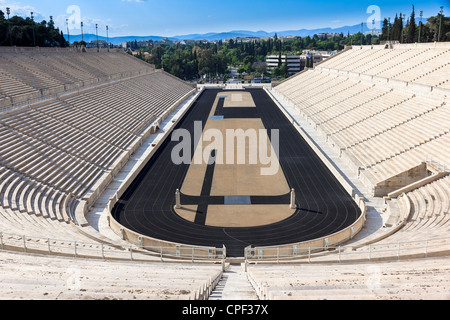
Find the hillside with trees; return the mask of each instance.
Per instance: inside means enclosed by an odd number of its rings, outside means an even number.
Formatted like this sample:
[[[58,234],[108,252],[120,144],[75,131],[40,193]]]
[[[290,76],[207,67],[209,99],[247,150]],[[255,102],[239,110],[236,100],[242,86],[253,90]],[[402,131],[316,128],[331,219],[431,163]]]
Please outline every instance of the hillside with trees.
[[[33,46],[46,47],[65,47],[69,45],[65,38],[63,32],[56,28],[52,17],[50,17],[50,21],[35,22],[34,20],[28,17],[25,19],[19,16],[13,16],[8,19],[4,12],[0,10],[0,46],[16,46],[29,47]]]
[[[283,78],[287,76],[287,68],[282,65],[276,68],[270,76],[265,67],[266,55],[298,55],[303,53],[307,50],[332,51],[339,51],[350,45],[359,45],[378,44],[384,41],[397,41],[401,43],[444,41],[450,41],[450,17],[444,17],[442,6],[438,14],[423,21],[421,12],[417,13],[413,5],[410,15],[399,13],[391,19],[390,17],[383,20],[381,33],[379,37],[375,34],[359,32],[353,35],[341,33],[332,37],[314,35],[305,37],[295,37],[288,39],[281,39],[276,35],[272,38],[260,39],[247,42],[231,40],[227,42],[218,41],[214,43],[201,41],[185,44],[178,43],[174,45],[163,44],[155,47],[141,48],[137,56],[159,68],[163,68],[173,75],[188,81],[201,78],[213,78],[226,80],[229,73],[228,66],[235,66],[240,74],[255,74]],[[48,21],[37,22],[31,17],[24,18],[17,16],[7,18],[4,12],[0,11],[0,46],[14,46],[65,47],[69,45],[60,29],[56,28],[52,17]],[[148,52],[147,57],[143,52]]]
[[[382,33],[379,40],[382,41],[397,41],[401,43],[430,42],[446,42],[450,41],[450,17],[444,17],[442,6],[438,14],[429,18],[424,22],[422,20],[421,14],[418,15],[413,5],[412,7],[412,13],[408,16],[399,12],[392,20],[390,17],[383,20],[382,27]]]
[[[342,34],[332,38],[321,38],[316,35],[312,37],[297,38],[287,41],[282,41],[276,37],[265,40],[246,42],[239,42],[232,40],[226,43],[221,41],[215,43],[199,41],[191,44],[161,45],[156,47],[142,48],[137,56],[138,57],[156,66],[156,68],[163,68],[168,72],[182,79],[189,80],[196,79],[204,76],[208,77],[218,75],[222,78],[227,76],[227,69],[229,65],[236,66],[240,72],[249,74],[255,72],[263,73],[266,56],[270,54],[300,54],[305,50],[324,50],[328,51],[341,50],[348,44],[359,42],[361,38],[361,33],[348,37]],[[371,41],[371,35],[363,36],[365,44]],[[146,59],[142,52],[149,52],[150,56]]]
[[[215,43],[199,41],[191,44],[162,45],[155,47],[143,48],[138,56],[159,68],[163,68],[168,72],[184,80],[191,80],[203,77],[227,79],[227,66],[236,66],[239,73],[256,74],[264,74],[268,76],[287,77],[286,69],[281,66],[275,69],[272,75],[267,74],[263,65],[267,55],[291,54],[296,55],[302,54],[305,50],[338,51],[349,45],[375,45],[385,41],[397,41],[401,43],[412,43],[419,42],[419,33],[421,42],[450,41],[450,17],[445,17],[442,11],[423,22],[418,16],[413,5],[411,13],[407,18],[405,14],[400,13],[393,19],[388,18],[384,19],[380,37],[369,32],[364,34],[360,32],[352,35],[339,34],[332,37],[319,37],[318,35],[281,40],[277,37],[247,42],[236,41],[232,39],[227,42],[219,41]],[[147,59],[141,54],[146,50],[150,55]]]

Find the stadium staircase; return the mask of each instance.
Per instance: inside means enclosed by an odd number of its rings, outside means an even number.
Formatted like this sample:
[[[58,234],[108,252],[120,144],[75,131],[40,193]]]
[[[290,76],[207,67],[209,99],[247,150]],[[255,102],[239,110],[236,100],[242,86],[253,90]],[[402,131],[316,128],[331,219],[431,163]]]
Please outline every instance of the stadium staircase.
[[[248,276],[246,272],[244,267],[240,264],[230,264],[226,269],[223,274],[221,279],[216,287],[212,292],[208,300],[240,300],[244,301],[251,300],[259,300],[255,290],[253,286],[249,281]]]

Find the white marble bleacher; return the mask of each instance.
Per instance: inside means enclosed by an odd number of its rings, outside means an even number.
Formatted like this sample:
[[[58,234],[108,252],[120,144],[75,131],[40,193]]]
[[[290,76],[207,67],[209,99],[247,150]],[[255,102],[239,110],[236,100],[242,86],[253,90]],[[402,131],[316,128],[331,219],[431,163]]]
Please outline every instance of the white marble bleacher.
[[[447,76],[450,72],[450,59],[448,59],[445,65],[435,68],[431,71],[422,75],[411,80],[412,82],[427,85],[434,87],[446,89],[450,90],[450,81]]]
[[[352,255],[356,255],[359,257],[368,257],[370,252],[371,259],[383,258],[390,257],[395,260],[400,253],[402,257],[408,256],[423,257],[431,256],[433,254],[438,256],[443,255],[450,250],[450,244],[448,238],[448,234],[450,230],[450,207],[449,198],[450,176],[447,176],[428,184],[408,192],[399,198],[399,215],[407,218],[403,226],[397,231],[386,238],[380,240],[370,246],[362,246],[352,251]],[[410,205],[404,205],[402,201],[407,201]],[[356,245],[359,243],[354,243],[351,245]]]
[[[390,49],[383,49],[377,46],[372,49],[366,47],[360,50],[357,45],[353,48],[333,59],[324,62],[317,66],[318,69],[327,68],[340,70],[398,80],[415,82],[425,84],[421,79],[433,71],[448,65],[449,59],[450,49],[445,47],[421,47],[407,46]]]
[[[328,83],[332,80],[336,79],[338,76],[331,76],[327,73],[317,72],[313,70],[309,70],[306,72],[304,72],[281,84],[276,88],[278,89],[286,94],[293,101],[297,103],[303,103],[302,98],[305,96],[313,96],[311,90],[318,90],[315,92],[320,92],[318,86]],[[299,90],[298,84],[302,84],[302,90]],[[309,104],[304,107],[310,106]]]
[[[121,116],[122,119],[128,119],[126,122],[127,126],[125,128],[130,131],[141,123],[142,119],[148,117],[152,117],[156,118],[155,110],[149,110],[149,105],[148,101],[134,95],[122,87],[122,85],[116,85],[113,87],[103,88],[95,92],[90,92],[85,95],[86,98],[97,103],[102,104],[107,108],[112,110]],[[130,102],[125,105],[118,101],[117,94]]]
[[[396,46],[392,49],[375,49],[354,47],[339,55],[320,64],[313,70],[308,70],[275,87],[273,91],[280,96],[282,101],[290,101],[320,134],[327,137],[327,144],[341,154],[341,159],[353,168],[358,168],[359,179],[369,188],[373,187],[430,159],[450,169],[450,110],[442,91],[436,95],[432,92],[416,91],[415,87],[405,83],[397,82],[387,85],[393,77],[411,76],[407,81],[425,84],[421,79],[426,79],[439,70],[447,69],[449,51],[448,46],[436,47],[432,45],[419,47],[414,45]],[[414,231],[423,230],[422,239],[448,236],[448,214],[443,214],[448,207],[449,187],[431,183],[409,194],[409,198],[417,204],[414,214],[422,217],[421,224]],[[346,76],[346,70],[360,75],[348,74],[348,85],[359,79],[360,83],[345,90],[334,92],[329,97],[326,92],[336,86],[344,86],[341,82],[328,83],[324,80],[336,75],[340,78]],[[436,86],[448,83],[448,73],[440,72],[440,81],[430,85]],[[363,243],[368,241],[362,237],[351,244],[364,244],[360,251],[365,252],[363,256],[371,249]],[[392,77],[387,81],[374,80],[371,75]],[[414,241],[414,234],[401,238],[405,241]],[[448,243],[443,243],[440,248],[443,253],[447,249]],[[412,253],[423,254],[423,246]],[[389,235],[384,243],[397,239]],[[315,262],[326,261],[327,257],[321,259],[314,257]],[[402,199],[397,204],[403,207]],[[379,236],[388,233],[379,231]],[[389,254],[395,257],[396,251]],[[389,244],[388,250],[393,250]],[[370,240],[378,238],[374,236]]]
[[[403,124],[416,118],[441,106],[440,102],[418,96],[412,98],[374,115],[368,117],[362,121],[355,121],[355,123],[340,130],[332,133],[332,139],[343,149],[347,148],[371,138],[393,128]]]
[[[7,72],[0,68],[0,93],[3,99],[8,98],[12,96],[23,95],[29,94],[38,93],[37,89],[23,82],[16,78],[11,74]]]
[[[248,277],[253,284],[261,300],[418,300],[448,300],[450,296],[449,292],[450,280],[448,276],[450,259],[446,257],[415,260],[408,260],[395,262],[324,264],[297,264],[291,265],[257,264],[248,266]]]
[[[379,88],[375,86],[370,90],[366,91],[352,99],[352,103],[351,108],[346,108],[345,105],[329,110],[329,116],[323,115],[321,121],[319,125],[325,130],[332,134],[335,133],[371,118],[411,99],[412,95],[399,93],[387,88]]]
[[[139,139],[139,135],[170,107],[193,90],[193,87],[163,72],[154,72],[153,67],[128,55],[118,53],[106,54],[66,52],[30,52],[24,53],[1,54],[0,72],[11,72],[20,78],[16,83],[37,90],[54,85],[73,83],[99,77],[89,88],[85,83],[82,91],[77,91],[19,108],[10,109],[0,113],[0,169],[1,181],[0,232],[11,241],[17,240],[20,251],[21,236],[25,235],[30,246],[40,243],[45,247],[42,239],[69,239],[94,246],[100,255],[100,240],[109,241],[91,230],[82,230],[72,224],[75,220],[75,210],[85,196],[91,194],[99,183],[114,167],[132,144]],[[52,240],[52,250],[72,253],[73,242],[62,240]],[[128,252],[112,247],[105,249],[129,259]],[[9,97],[6,92],[1,91],[2,96]],[[6,62],[18,68],[5,66]],[[38,85],[37,79],[43,80]]]
[[[410,216],[405,226],[389,239],[384,240],[384,242],[430,240],[434,238],[444,238],[450,229],[450,221],[449,200],[448,189],[450,185],[450,177],[448,176],[442,178],[424,186],[406,193],[406,197],[410,201],[411,207]]]
[[[103,251],[105,256],[123,259],[130,259],[130,254],[120,248],[109,246],[102,248],[102,244],[70,223],[74,219],[70,216],[71,206],[78,204],[78,199],[60,192],[43,184],[34,182],[14,172],[1,168],[2,176],[2,182],[0,186],[1,201],[0,218],[0,237],[2,237],[2,246],[9,250],[30,252],[34,250],[46,254],[49,249],[54,254],[61,254],[73,256],[75,246],[80,250],[91,257],[101,258]],[[19,191],[22,183],[30,185],[27,190]],[[134,256],[139,257],[138,252]],[[27,248],[24,249],[24,242]]]
[[[444,65],[448,63],[450,58],[450,49],[446,48],[431,48],[433,49],[423,50],[407,64],[405,64],[403,68],[392,68],[396,69],[396,73],[392,74],[391,72],[387,73],[383,73],[382,76],[389,77],[396,80],[400,80],[408,82],[421,77],[431,71]],[[417,82],[421,83],[419,79]]]
[[[1,224],[9,228],[2,228],[2,231],[7,230],[12,230],[21,231],[18,235],[22,235],[26,229],[30,236],[44,235],[46,231],[41,227],[46,218],[52,221],[64,222],[64,218],[61,215],[61,211],[56,212],[52,211],[52,201],[64,203],[62,194],[51,188],[37,184],[33,184],[30,180],[24,177],[19,174],[8,171],[8,177],[3,176],[4,182],[1,186],[2,202],[3,214],[9,218],[2,220]],[[30,185],[35,188],[25,191],[20,192],[20,185]]]
[[[99,78],[122,73],[128,73],[136,71],[154,71],[154,67],[138,59],[133,58],[126,54],[118,52],[109,52],[111,53],[103,52],[97,53],[95,48],[93,51],[81,54],[73,52],[68,53],[66,60],[70,61],[71,65],[75,65],[83,70],[85,70]],[[65,58],[65,55],[57,54],[61,58]],[[56,53],[52,53],[52,55],[56,55]]]
[[[49,77],[53,78],[61,84],[66,84],[75,82],[81,80],[75,75],[78,75],[76,70],[69,70],[67,66],[57,61],[50,56],[44,55],[43,54],[36,56],[33,54],[23,54],[19,56],[13,55],[7,55],[9,60],[18,65],[40,73],[41,74],[45,74]]]
[[[307,107],[303,110],[306,114],[311,116],[314,108],[320,107],[322,102],[327,101],[334,99],[340,98],[343,92],[354,92],[355,87],[357,91],[361,90],[357,81],[350,81],[345,78],[333,78],[328,84],[330,85],[326,87],[326,90],[316,92],[312,90],[308,93],[310,97],[298,97],[305,100],[310,104],[310,107]]]
[[[80,197],[84,194],[93,183],[96,178],[102,173],[102,169],[55,148],[47,145],[36,139],[28,137],[15,131],[15,147],[6,152],[4,150],[0,150],[1,159],[0,164],[37,181],[44,182],[62,192],[71,192]]]
[[[375,66],[371,69],[364,72],[368,74],[381,77],[388,78],[392,75],[392,73],[396,74],[409,67],[412,62],[416,62],[421,61],[420,56],[427,51],[427,49],[401,48],[392,49],[380,50],[380,56],[384,50],[391,54],[383,60],[379,64]]]
[[[394,64],[400,63],[409,57],[407,57],[407,52],[412,50],[411,49],[400,49],[396,50],[380,50],[376,57],[375,57],[369,61],[366,60],[359,64],[357,68],[353,70],[353,72],[363,73],[361,74],[375,75],[382,70],[389,68]]]
[[[4,252],[0,252],[0,261],[2,265],[2,271],[0,275],[0,295],[2,299],[15,300],[154,300],[195,300],[203,291],[203,300],[209,296],[211,284],[222,275],[221,265],[184,264],[166,264],[162,265],[157,263],[140,263],[63,258],[59,257],[46,257]]]
[[[338,85],[347,80],[344,78],[342,78],[336,75],[331,75],[324,73],[317,80],[310,84],[306,84],[301,90],[296,89],[291,95],[291,99],[297,103],[301,104],[305,109],[312,106],[312,103],[310,103],[309,99],[313,99],[319,94],[326,94],[324,88],[329,88],[335,85]]]
[[[390,158],[371,167],[366,169],[366,173],[370,175],[374,184],[385,180],[418,165],[431,156],[435,160],[445,165],[447,169],[450,168],[450,163],[449,159],[446,155],[450,154],[450,132],[429,142],[407,151],[394,157]]]
[[[368,168],[376,164],[433,140],[441,136],[450,132],[450,108],[445,105],[423,115],[363,142],[346,149],[347,152],[356,158],[363,167]]]
[[[103,168],[107,168],[110,163],[118,148],[110,145],[105,142],[94,137],[86,134],[79,129],[73,127],[69,127],[62,122],[56,121],[48,121],[48,117],[41,113],[32,109],[26,111],[22,111],[18,117],[13,117],[11,120],[5,119],[4,123],[11,126],[12,129],[22,133],[28,137],[32,137],[41,141],[48,145],[56,147],[69,154],[95,164]]]
[[[380,85],[375,82],[369,82],[362,78],[354,85],[357,80],[351,77],[342,83],[345,73],[332,72],[327,69],[357,72],[373,75],[388,76],[387,71],[399,75],[405,70],[423,70],[447,64],[446,58],[449,53],[448,47],[418,47],[411,45],[385,49],[356,46],[320,64],[313,70],[308,70],[282,83],[274,89],[295,104],[308,121],[325,135],[329,136],[328,142],[338,149],[347,150],[347,154],[357,167],[369,168],[421,145],[428,143],[446,133],[445,127],[448,126],[448,112],[445,106],[439,111],[434,109],[442,106],[443,100],[416,94],[411,90]],[[408,169],[402,165],[392,164],[396,171],[400,168]],[[411,72],[414,76],[421,77],[420,72]],[[439,83],[445,83],[447,77],[443,76]]]
[[[388,50],[384,50],[378,48],[370,50],[367,49],[362,51],[368,51],[368,53],[363,57],[356,60],[350,60],[351,62],[344,66],[344,70],[356,73],[370,74],[370,70],[382,61],[386,61],[392,57],[392,52]],[[336,68],[340,68],[337,65]],[[369,72],[366,71],[369,70]]]
[[[317,68],[321,69],[324,67],[334,69],[344,70],[348,71],[352,67],[355,62],[364,61],[369,61],[374,58],[369,58],[380,51],[376,50],[372,50],[365,46],[361,48],[358,46],[353,46],[351,49],[337,56],[335,62],[334,59],[330,59],[320,64]]]
[[[95,49],[83,53],[74,48],[66,49],[44,48],[25,50],[18,48],[14,50],[0,50],[0,110],[5,109],[72,91],[98,84],[116,81],[124,77],[155,73],[154,67],[117,50],[111,50],[111,52],[102,51],[97,53]]]
[[[312,70],[306,70],[302,72],[283,82],[276,87],[290,96],[294,93],[298,93],[298,84],[301,83],[303,88],[312,87],[314,86],[314,82],[322,76],[322,72],[318,69]]]
[[[111,108],[132,118],[131,121],[136,120],[140,120],[151,115],[156,118],[160,116],[168,106],[165,101],[166,97],[168,102],[179,99],[184,95],[183,91],[179,91],[173,90],[173,79],[169,79],[160,73],[157,73],[145,76],[122,83],[118,83],[114,85],[87,93],[88,97],[100,103],[108,104],[104,107]],[[128,104],[124,107],[117,98],[118,95],[133,102]],[[168,86],[164,84],[163,80],[170,81]],[[144,93],[150,91],[156,92],[151,95]],[[128,127],[133,127],[128,123]]]
[[[76,61],[76,57],[75,55],[71,58],[63,55],[53,54],[48,54],[37,56],[32,58],[40,62],[45,66],[50,66],[58,72],[62,73],[66,73],[75,79],[76,82],[85,81],[96,78],[96,76],[86,64],[82,63]]]
[[[34,68],[33,64],[30,64],[14,55],[10,55],[0,54],[0,69],[8,73],[17,79],[26,84],[38,90],[49,89],[55,87],[61,86],[64,84],[57,79],[48,75],[48,72],[43,72]]]
[[[49,172],[52,176],[46,179],[54,186],[66,192],[76,186],[77,196],[86,191],[92,183],[87,183],[84,189],[79,185],[81,181],[91,182],[84,179],[89,177],[94,180],[113,162],[114,158],[108,159],[111,154],[116,158],[136,139],[136,135],[130,131],[134,128],[124,121],[124,117],[112,116],[118,112],[99,103],[91,103],[92,109],[88,108],[89,99],[72,97],[45,105],[34,107],[28,111],[8,113],[4,118],[4,123],[10,130],[8,138],[15,139],[13,147],[2,149],[3,155],[2,161],[10,160],[9,164],[14,166],[15,170],[40,180]],[[147,106],[147,111],[153,111],[152,115],[159,116],[169,106],[160,109],[156,99],[152,99],[152,103]],[[187,86],[182,90],[176,92],[164,99],[174,102],[188,92],[191,88]],[[75,140],[65,139],[66,135],[59,138],[59,133],[66,128],[74,133]],[[42,165],[39,161],[39,156],[48,157],[49,154],[54,154],[54,160]],[[41,130],[49,126],[48,119],[52,119],[52,128],[47,131],[48,135],[42,134]],[[58,172],[72,167],[73,171],[68,171],[69,175],[57,176]],[[81,156],[78,149],[70,150],[71,145],[74,147],[82,145],[85,149]],[[35,130],[35,118],[40,118],[42,126]],[[77,183],[65,178],[79,176]],[[82,170],[86,174],[77,174],[78,170]],[[141,122],[135,122],[135,127]],[[171,78],[169,83],[175,81]],[[30,113],[34,118],[29,118]],[[89,145],[86,140],[91,141]],[[106,163],[104,158],[108,158]]]
[[[37,107],[36,111],[43,113],[48,117],[64,123],[65,125],[79,129],[96,138],[102,140],[119,148],[124,149],[135,139],[135,137],[121,128],[111,125],[97,116],[95,117],[87,112],[75,108],[64,100],[62,100],[51,104]]]
[[[316,123],[325,133],[332,133],[349,126],[368,117],[370,117],[378,113],[391,107],[407,98],[392,94],[390,88],[380,88],[375,86],[367,90],[363,91],[359,94],[355,95],[350,98],[327,109],[313,116]]]
[[[312,119],[321,119],[326,115],[328,111],[332,111],[336,109],[343,108],[346,110],[350,110],[357,106],[362,102],[355,97],[365,93],[369,94],[375,87],[371,85],[365,83],[353,81],[349,81],[350,86],[340,91],[336,94],[326,99],[322,100],[318,103],[309,107],[311,108],[304,109],[304,113]]]

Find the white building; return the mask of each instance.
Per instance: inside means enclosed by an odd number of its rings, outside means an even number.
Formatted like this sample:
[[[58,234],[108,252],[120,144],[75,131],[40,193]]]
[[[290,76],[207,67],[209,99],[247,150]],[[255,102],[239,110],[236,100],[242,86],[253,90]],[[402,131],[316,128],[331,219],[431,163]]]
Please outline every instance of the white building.
[[[328,38],[326,39],[331,38],[336,36],[340,36],[340,33],[319,33],[316,35],[320,38]]]
[[[306,66],[306,62],[307,58],[311,58],[313,59],[313,63],[316,64],[321,62],[331,57],[337,53],[337,51],[325,51],[309,50],[305,50],[303,54],[300,56],[302,69]]]
[[[297,73],[301,71],[301,66],[300,55],[281,55],[281,62],[280,60],[280,56],[278,55],[270,55],[266,57],[267,69],[270,72],[272,72],[274,68],[275,68],[282,64],[287,64],[289,74],[293,74]]]

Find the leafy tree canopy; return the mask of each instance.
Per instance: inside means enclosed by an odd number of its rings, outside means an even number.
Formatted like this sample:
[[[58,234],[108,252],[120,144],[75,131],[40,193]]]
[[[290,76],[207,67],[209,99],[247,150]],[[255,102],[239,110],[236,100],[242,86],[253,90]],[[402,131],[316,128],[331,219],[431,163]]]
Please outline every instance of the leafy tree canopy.
[[[13,16],[8,20],[4,12],[0,11],[0,46],[10,46],[10,45],[26,47],[36,46],[45,47],[64,47],[68,46],[68,42],[65,39],[63,32],[55,27],[52,17],[49,22],[44,20],[40,23],[35,21],[28,17],[24,18],[17,16]]]

